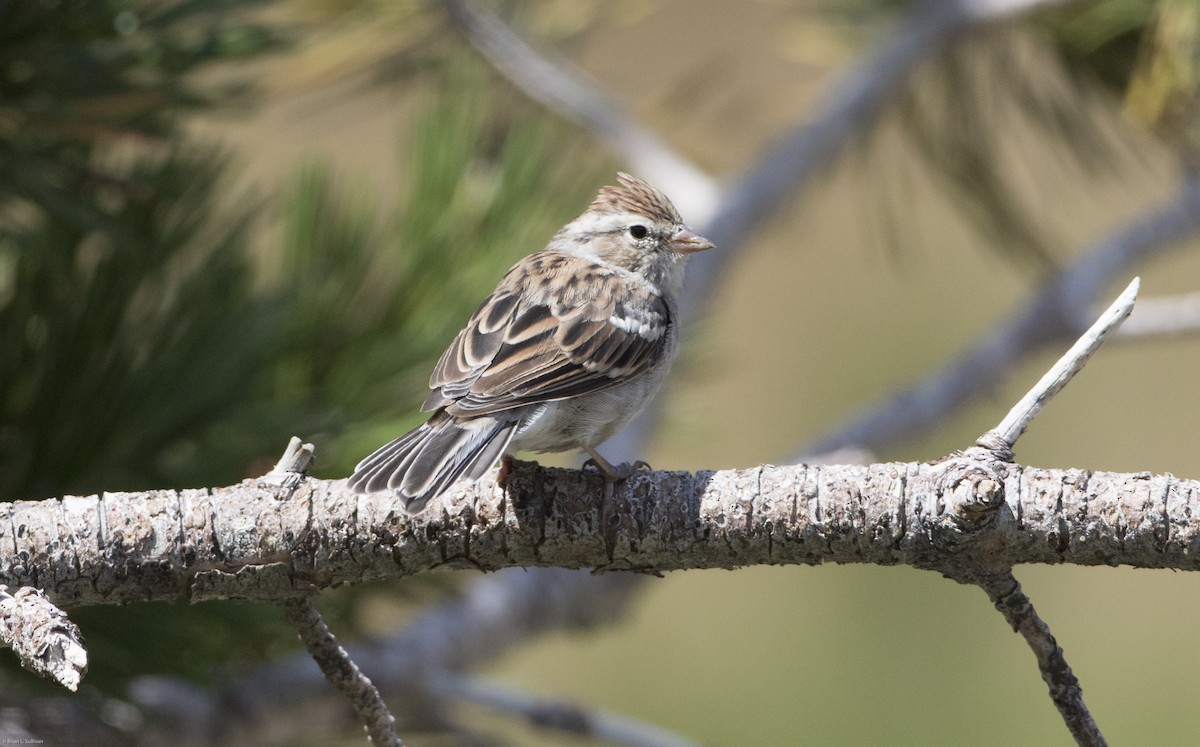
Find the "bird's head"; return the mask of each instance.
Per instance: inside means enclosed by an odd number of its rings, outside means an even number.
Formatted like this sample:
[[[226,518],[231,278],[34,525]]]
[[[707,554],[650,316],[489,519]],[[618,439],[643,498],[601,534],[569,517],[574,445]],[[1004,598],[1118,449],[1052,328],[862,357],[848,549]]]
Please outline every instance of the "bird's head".
[[[633,272],[673,293],[677,293],[682,282],[683,267],[688,256],[714,246],[710,241],[696,234],[683,221],[675,207],[663,192],[640,179],[624,173],[618,173],[619,186],[604,186],[585,212],[562,228],[554,238],[551,245],[563,250],[594,257],[604,262]]]

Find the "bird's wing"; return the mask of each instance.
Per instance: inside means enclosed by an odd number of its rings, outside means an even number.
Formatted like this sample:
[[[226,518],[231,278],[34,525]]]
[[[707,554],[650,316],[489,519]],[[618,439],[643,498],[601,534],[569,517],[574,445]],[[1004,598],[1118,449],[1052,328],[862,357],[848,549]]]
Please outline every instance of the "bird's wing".
[[[573,255],[544,251],[526,258],[509,271],[496,290],[482,304],[439,361],[430,380],[431,393],[423,410],[444,408],[451,415],[478,415],[594,392],[620,384],[651,367],[666,350],[671,319],[667,304],[651,286],[629,275]]]

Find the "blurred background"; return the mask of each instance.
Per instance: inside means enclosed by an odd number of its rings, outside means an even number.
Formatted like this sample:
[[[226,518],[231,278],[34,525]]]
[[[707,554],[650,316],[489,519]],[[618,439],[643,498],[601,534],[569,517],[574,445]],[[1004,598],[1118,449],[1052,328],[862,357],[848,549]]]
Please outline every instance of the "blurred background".
[[[0,0],[0,500],[117,490],[225,485],[267,471],[293,434],[315,443],[317,477],[344,477],[359,458],[417,422],[431,364],[508,266],[539,247],[621,169],[655,180],[596,135],[527,98],[482,58],[441,3],[304,0]],[[932,52],[819,170],[739,236],[690,330],[643,458],[659,469],[721,469],[784,462],[899,389],[919,381],[1024,305],[1057,270],[1175,197],[1200,145],[1200,13],[1192,0],[1100,0],[1043,4],[1008,21],[970,28]],[[556,632],[502,652],[479,673],[510,688],[616,711],[708,744],[1070,744],[1029,652],[978,591],[911,568],[829,567],[675,573],[643,582],[620,620],[582,632]],[[847,90],[847,73],[913,29],[921,4],[891,0],[645,0],[548,0],[486,4],[539,50],[582,70],[630,114],[716,181],[737,176],[796,127],[820,120]],[[1021,567],[1016,574],[1065,649],[1099,725],[1113,743],[1190,744],[1200,730],[1199,582],[1194,575],[1120,568]],[[1195,392],[1200,351],[1194,332],[1113,341],[1037,420],[1016,451],[1021,464],[1200,476],[1200,421]],[[71,610],[88,641],[92,668],[71,708],[110,744],[152,744],[153,713],[130,702],[129,683],[154,673],[217,689],[296,647],[295,636],[274,606],[232,603]],[[929,460],[966,445],[997,422],[1070,341],[1031,351],[964,408],[936,415],[937,427],[873,446],[872,460]],[[318,601],[343,639],[386,635],[475,580],[478,574],[447,575],[326,593]],[[436,726],[398,709],[402,735],[410,745],[574,743],[481,708],[456,707]],[[1137,273],[1146,298],[1197,291],[1200,241],[1194,234],[1136,265],[1091,302],[1104,305]],[[4,702],[18,721],[60,695],[7,661]],[[255,738],[261,744],[362,743],[349,719],[327,733]],[[51,720],[41,737],[71,745],[85,727]]]

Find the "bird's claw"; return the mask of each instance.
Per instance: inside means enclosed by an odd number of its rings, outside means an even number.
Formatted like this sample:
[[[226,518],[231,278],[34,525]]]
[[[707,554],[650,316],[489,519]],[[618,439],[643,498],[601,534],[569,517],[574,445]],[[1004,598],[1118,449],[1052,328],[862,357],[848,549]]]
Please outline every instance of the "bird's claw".
[[[651,469],[650,465],[642,460],[637,460],[631,463],[622,463],[618,465],[613,465],[605,460],[593,457],[586,460],[583,464],[583,468],[591,467],[603,476],[606,482],[611,483],[627,479],[637,472]]]

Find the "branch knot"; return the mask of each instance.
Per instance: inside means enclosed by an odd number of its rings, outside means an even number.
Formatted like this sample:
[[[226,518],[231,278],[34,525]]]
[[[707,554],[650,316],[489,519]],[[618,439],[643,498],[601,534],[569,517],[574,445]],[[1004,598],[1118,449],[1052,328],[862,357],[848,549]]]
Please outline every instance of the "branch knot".
[[[969,533],[977,531],[994,523],[1000,509],[1005,503],[1005,477],[1009,460],[1004,457],[1012,452],[997,452],[991,449],[977,446],[948,456],[934,465],[940,472],[935,485],[958,530]]]

